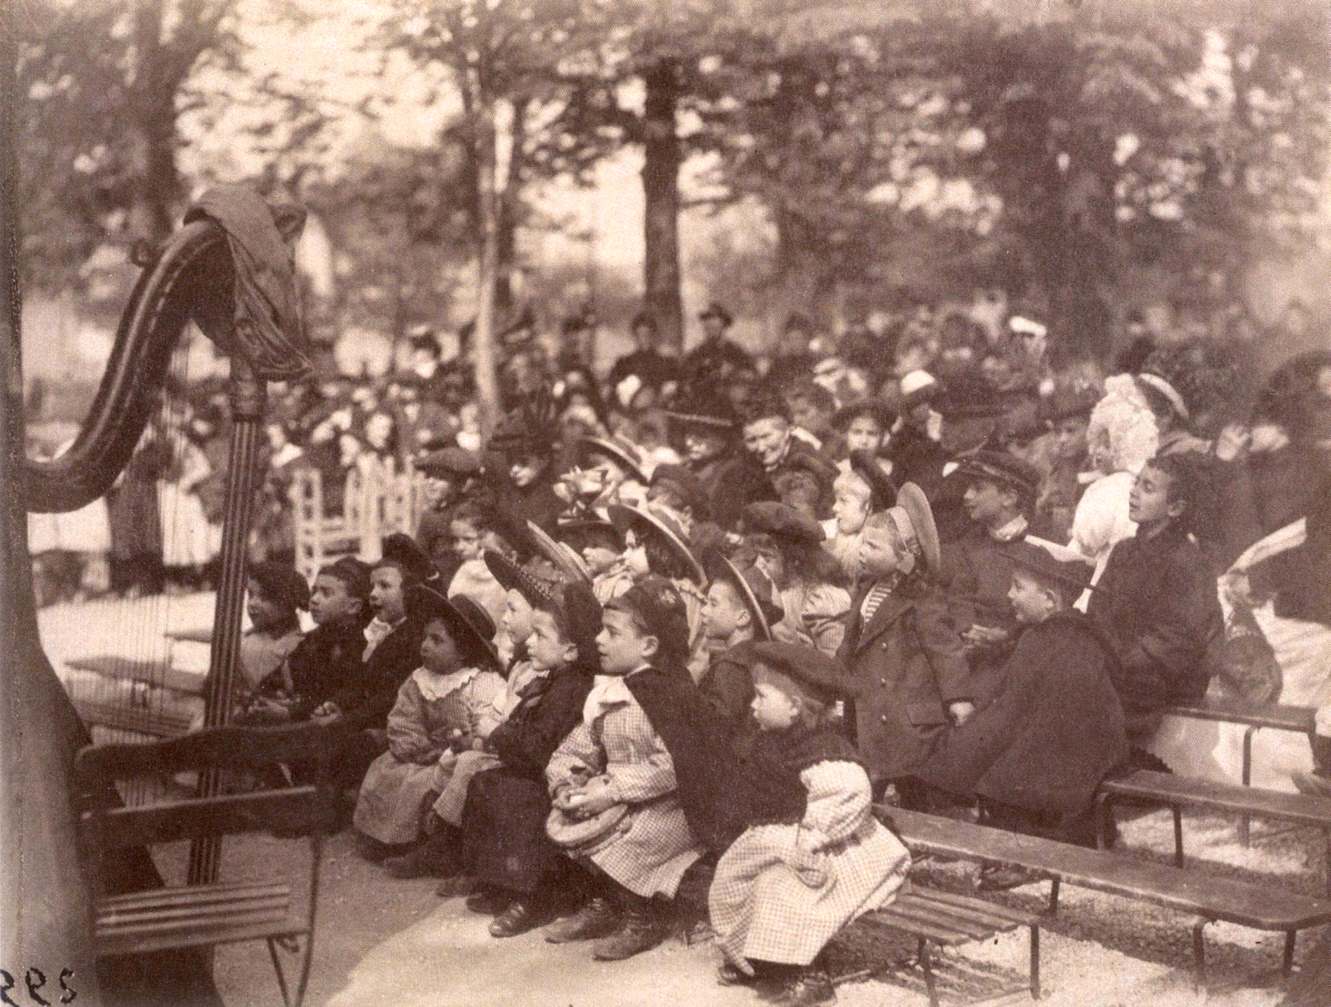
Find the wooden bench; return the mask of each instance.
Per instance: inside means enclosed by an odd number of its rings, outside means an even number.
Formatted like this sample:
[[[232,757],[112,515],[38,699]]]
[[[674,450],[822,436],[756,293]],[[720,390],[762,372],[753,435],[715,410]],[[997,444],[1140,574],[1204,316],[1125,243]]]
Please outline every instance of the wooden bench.
[[[1107,780],[1099,788],[1096,798],[1097,834],[1100,847],[1105,848],[1114,800],[1131,800],[1165,804],[1170,807],[1173,817],[1176,866],[1184,866],[1184,855],[1181,810],[1186,806],[1238,813],[1249,816],[1287,821],[1322,829],[1327,842],[1326,885],[1331,896],[1331,799],[1197,779],[1191,779],[1169,774],[1140,770],[1123,777]]]
[[[1051,881],[1049,913],[1057,913],[1059,889],[1063,882],[1172,909],[1193,916],[1192,939],[1196,980],[1199,986],[1205,981],[1204,926],[1216,921],[1224,921],[1259,930],[1285,934],[1281,971],[1287,976],[1292,966],[1297,932],[1331,922],[1331,900],[1317,899],[1268,884],[1252,883],[1081,847],[893,807],[875,806],[875,813],[896,832],[911,851],[1027,868]]]
[[[74,763],[79,792],[81,854],[94,882],[94,943],[96,956],[137,955],[168,948],[197,947],[260,939],[266,940],[284,1004],[299,1005],[305,993],[310,969],[324,836],[337,827],[337,796],[330,769],[348,734],[341,726],[302,725],[274,728],[213,727],[180,738],[139,744],[92,745],[80,750]],[[127,892],[106,893],[100,884],[99,869],[104,855],[112,850],[266,830],[285,838],[310,837],[308,893],[303,906],[293,896],[290,871],[281,863],[279,876],[241,881],[195,883]],[[316,784],[168,801],[129,808],[115,803],[114,784],[118,781],[190,771],[206,775],[221,771],[253,772],[260,780],[265,769],[292,762],[316,766]],[[299,956],[294,989],[289,987],[278,949],[295,950]]]
[[[1177,717],[1246,725],[1243,737],[1241,776],[1244,787],[1251,784],[1252,740],[1256,730],[1264,728],[1308,735],[1310,743],[1315,730],[1315,708],[1298,706],[1261,703],[1237,697],[1206,696],[1197,703],[1169,707],[1163,712]],[[1242,845],[1247,846],[1250,840],[1250,820],[1246,815],[1239,818],[1239,835]]]
[[[936,1007],[939,1002],[929,949],[931,942],[943,947],[989,939],[999,932],[1007,932],[1023,925],[1029,928],[1029,987],[1033,999],[1040,999],[1039,922],[1035,915],[1018,910],[994,905],[981,900],[913,885],[899,894],[890,905],[862,916],[857,922],[862,925],[885,927],[905,932],[917,939],[917,959],[923,973],[930,1005]]]

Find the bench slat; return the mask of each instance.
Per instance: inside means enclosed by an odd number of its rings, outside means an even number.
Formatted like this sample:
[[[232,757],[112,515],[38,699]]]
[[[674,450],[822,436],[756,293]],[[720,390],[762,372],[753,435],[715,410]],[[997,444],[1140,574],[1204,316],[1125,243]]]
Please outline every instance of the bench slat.
[[[897,914],[934,926],[955,931],[970,939],[983,939],[992,935],[996,928],[986,926],[973,919],[963,916],[945,912],[937,904],[933,905],[904,896],[893,903],[890,908]],[[1002,929],[1012,929],[1006,923]]]
[[[1198,703],[1175,705],[1164,710],[1168,714],[1195,719],[1230,722],[1310,734],[1314,729],[1315,709],[1310,707],[1259,703],[1254,701],[1231,697],[1206,697]]]
[[[279,918],[288,915],[292,900],[286,896],[270,896],[259,898],[249,898],[231,902],[194,905],[177,905],[169,907],[140,907],[129,913],[110,912],[106,914],[98,913],[96,925],[100,931],[107,933],[140,928],[156,924],[194,925],[201,920],[228,918],[237,916],[269,918]]]
[[[93,673],[107,678],[133,681],[193,695],[203,695],[206,676],[201,673],[184,671],[162,663],[121,657],[114,655],[95,655],[66,659],[63,664],[71,669]]]
[[[971,937],[953,930],[940,928],[896,912],[892,905],[874,911],[859,918],[859,922],[882,928],[901,930],[919,937],[924,937],[946,946],[952,946],[971,941]]]
[[[81,720],[88,726],[97,726],[164,738],[176,737],[190,731],[193,717],[163,710],[155,710],[74,698],[73,704]]]
[[[916,897],[930,901],[948,904],[965,910],[979,918],[987,918],[995,921],[995,928],[1001,923],[1008,923],[1017,926],[1027,926],[1037,922],[1034,914],[984,901],[980,899],[934,889],[917,888],[912,889],[911,894]]]
[[[309,932],[304,918],[292,915],[282,920],[259,922],[230,921],[183,931],[166,930],[154,933],[140,932],[119,933],[105,936],[98,934],[98,954],[111,956],[146,953],[164,949],[222,944],[280,936],[302,935]]]
[[[907,846],[915,850],[988,862],[1016,865],[1049,873],[1071,884],[1152,903],[1193,915],[1223,920],[1262,930],[1294,931],[1331,922],[1331,902],[1266,884],[1257,884],[1185,870],[1155,862],[1132,859],[1110,852],[1091,850],[1049,840],[892,807],[877,806],[876,813],[893,826]]]
[[[1331,825],[1331,799],[1184,777],[1138,769],[1128,776],[1105,781],[1100,788],[1119,797],[1181,803],[1227,811],[1247,813],[1326,827]]]
[[[180,886],[149,890],[104,898],[97,903],[99,913],[105,908],[132,910],[141,904],[166,905],[174,903],[194,903],[208,901],[218,901],[233,897],[242,897],[253,894],[260,895],[271,895],[290,891],[290,886],[280,883],[248,882],[198,886]]]
[[[255,925],[263,923],[272,923],[285,919],[289,913],[282,907],[264,907],[245,909],[223,906],[210,913],[160,919],[150,915],[142,919],[120,923],[97,924],[95,929],[99,937],[120,937],[136,934],[151,936],[174,931],[192,931],[226,926]]]

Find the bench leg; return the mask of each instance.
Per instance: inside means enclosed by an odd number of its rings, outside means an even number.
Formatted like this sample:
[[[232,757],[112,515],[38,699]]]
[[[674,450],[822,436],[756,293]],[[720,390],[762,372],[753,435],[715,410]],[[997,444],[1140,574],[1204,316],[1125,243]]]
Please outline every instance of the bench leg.
[[[1048,906],[1046,911],[1048,915],[1053,916],[1057,914],[1061,879],[1055,876],[1052,880]]]
[[[918,944],[918,959],[923,972],[930,1007],[938,1007],[939,1002],[936,989],[936,984],[931,961],[927,938],[920,937]]]
[[[1184,855],[1183,836],[1181,816],[1181,805],[1172,805],[1175,853],[1175,865],[1181,869],[1184,865]]]
[[[1282,976],[1287,978],[1291,974],[1293,963],[1297,931],[1288,931],[1285,936],[1284,946],[1282,960]]]
[[[282,965],[277,952],[277,940],[269,937],[266,941],[281,993],[283,1005],[290,1007],[291,1001]]]
[[[1040,937],[1039,926],[1033,924],[1030,928],[1030,987],[1032,998],[1038,1001],[1041,997],[1040,958]]]
[[[1211,921],[1205,918],[1197,920],[1192,929],[1192,937],[1195,977],[1194,976],[1195,988],[1199,992],[1205,988],[1206,973],[1204,940],[1203,931],[1205,926]]]
[[[1244,731],[1242,757],[1242,783],[1245,787],[1251,785],[1252,748],[1253,736],[1258,728],[1254,726],[1250,726]],[[1241,845],[1246,848],[1250,843],[1250,820],[1246,814],[1239,817],[1238,833]]]
[[[1111,795],[1107,793],[1099,793],[1095,799],[1095,808],[1096,836],[1097,848],[1103,850],[1107,848],[1108,835],[1112,812],[1111,807]]]

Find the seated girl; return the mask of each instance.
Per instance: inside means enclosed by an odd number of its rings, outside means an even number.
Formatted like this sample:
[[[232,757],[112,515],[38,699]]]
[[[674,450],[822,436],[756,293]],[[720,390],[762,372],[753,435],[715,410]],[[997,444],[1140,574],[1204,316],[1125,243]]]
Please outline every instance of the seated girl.
[[[298,612],[309,607],[309,586],[291,565],[270,561],[251,565],[247,585],[247,610],[252,626],[243,636],[240,645],[240,675],[237,679],[234,707],[241,716],[254,706],[256,710],[269,706],[263,698],[279,701],[291,696],[293,689],[286,661],[303,638]]]
[[[424,623],[424,635],[420,646],[421,664],[403,683],[387,720],[388,750],[372,762],[361,786],[352,822],[364,846],[376,851],[420,841],[423,812],[432,804],[461,752],[480,747],[502,717],[501,704],[505,686],[491,642],[494,627],[481,607],[463,595],[451,601],[431,589],[418,585],[410,590],[407,599],[409,617]]]
[[[718,862],[708,899],[711,924],[724,958],[718,978],[723,985],[756,982],[777,984],[776,1003],[815,1004],[836,1000],[830,980],[817,962],[822,949],[847,923],[890,902],[908,877],[910,856],[898,839],[872,816],[870,779],[855,748],[830,723],[835,700],[855,693],[844,671],[836,662],[803,645],[768,642],[752,644],[754,697],[751,709],[760,734],[740,760],[733,796],[748,825]]]

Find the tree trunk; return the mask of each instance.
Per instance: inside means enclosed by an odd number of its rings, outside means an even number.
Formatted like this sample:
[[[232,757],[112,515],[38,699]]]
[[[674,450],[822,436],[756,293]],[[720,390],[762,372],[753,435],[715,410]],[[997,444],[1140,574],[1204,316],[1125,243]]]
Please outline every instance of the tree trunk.
[[[662,346],[682,350],[684,340],[678,229],[680,197],[678,179],[682,156],[676,129],[676,111],[679,89],[676,63],[669,59],[658,59],[644,74],[646,92],[643,128],[644,150],[643,184],[645,201],[645,229],[644,289],[646,309],[655,317]]]
[[[171,234],[178,183],[174,154],[175,134],[175,97],[179,81],[174,80],[162,42],[162,4],[153,2],[140,2],[135,6],[134,21],[137,66],[131,91],[129,125],[131,133],[131,194],[129,217],[130,229],[135,236],[157,244]]]
[[[481,232],[481,243],[478,267],[478,296],[473,348],[475,378],[479,401],[482,432],[487,437],[494,428],[499,412],[496,371],[495,336],[496,291],[499,267],[499,207],[496,189],[496,145],[494,103],[483,83],[478,89],[475,115],[477,120],[478,186]]]

